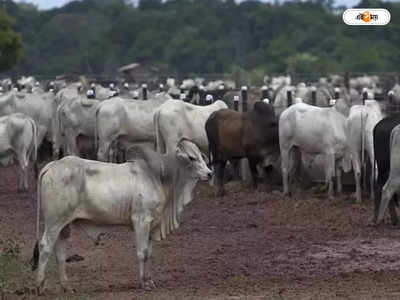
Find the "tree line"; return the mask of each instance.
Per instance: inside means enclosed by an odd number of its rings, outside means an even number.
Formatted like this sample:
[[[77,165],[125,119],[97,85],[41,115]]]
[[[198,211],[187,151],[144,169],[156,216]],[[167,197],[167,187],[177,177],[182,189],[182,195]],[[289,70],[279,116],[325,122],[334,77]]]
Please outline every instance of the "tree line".
[[[197,73],[235,73],[246,72],[260,78],[266,73],[308,73],[371,72],[395,72],[400,64],[400,19],[400,3],[364,0],[357,7],[383,7],[391,11],[392,19],[388,26],[348,26],[343,23],[341,13],[344,7],[333,7],[333,0],[293,1],[269,3],[251,0],[238,3],[233,0],[142,0],[135,6],[127,0],[91,0],[73,1],[60,8],[42,11],[27,3],[16,3],[11,0],[2,0],[2,15],[8,14],[13,20],[12,28],[22,37],[23,49],[15,52],[14,58],[20,58],[9,72],[50,76],[68,73],[87,74],[114,74],[119,66],[134,62],[156,65],[162,73],[186,74]],[[0,65],[3,70],[9,68],[16,60],[10,59],[10,64]],[[0,47],[2,41],[0,20]]]

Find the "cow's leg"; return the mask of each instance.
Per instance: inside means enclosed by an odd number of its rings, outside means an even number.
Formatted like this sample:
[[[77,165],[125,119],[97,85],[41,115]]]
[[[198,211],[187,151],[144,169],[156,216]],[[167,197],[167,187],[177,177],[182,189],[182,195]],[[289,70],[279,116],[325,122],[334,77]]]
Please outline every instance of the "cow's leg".
[[[397,217],[396,207],[398,204],[398,197],[396,193],[389,203],[389,211],[391,218],[391,220],[393,225],[397,225],[399,222],[398,215]]]
[[[25,154],[24,156],[25,151],[22,151],[22,153],[17,155],[18,162],[21,170],[20,174],[18,190],[21,192],[26,191],[28,191],[28,160],[26,156]]]
[[[224,196],[225,192],[224,187],[224,173],[226,162],[226,160],[219,160],[219,161],[215,163],[216,176],[217,182],[217,192],[216,196],[219,197]]]
[[[367,160],[365,159],[366,151],[364,151],[364,163],[362,165],[362,175],[363,173],[362,177],[363,181],[362,186],[363,184],[363,190],[366,191],[367,191]]]
[[[57,145],[54,143],[53,144],[53,160],[57,160],[60,159],[60,152],[61,152],[60,150],[61,146]]]
[[[336,164],[336,172],[337,186],[337,190],[338,196],[342,196],[342,192],[343,188],[342,187],[342,171],[341,167],[338,166],[338,164]]]
[[[33,167],[34,171],[35,179],[37,179],[39,175],[39,169],[38,162],[36,161],[33,162]]]
[[[356,193],[355,191],[356,201],[357,203],[361,203],[361,170],[360,163],[359,154],[353,151],[352,154],[352,160],[351,158],[354,175],[356,187]]]
[[[150,282],[150,286],[151,284],[154,288],[155,286],[155,284],[153,280],[152,279],[151,273],[152,263],[151,265],[152,249],[153,244],[151,238],[152,237],[150,237],[148,245],[148,258],[147,262],[145,266],[144,274],[145,278],[146,281]]]
[[[150,257],[151,251],[150,246],[149,248],[150,242],[150,234],[151,218],[147,218],[146,216],[140,217],[142,216],[136,216],[132,218],[134,226],[136,238],[137,255],[139,262],[139,276],[141,287],[145,289],[150,289],[154,287],[154,283],[151,279],[151,275],[150,270],[147,270],[148,275],[147,273],[145,277],[145,271],[147,268],[147,264]]]
[[[376,223],[378,215],[380,203],[381,201],[382,190],[383,184],[379,181],[377,180],[375,187],[376,190],[374,202],[374,212],[373,223]]]
[[[382,195],[379,210],[377,220],[377,224],[379,224],[383,219],[385,211],[389,204],[389,202],[393,202],[393,197],[400,186],[400,180],[389,177],[388,181],[386,183],[383,187],[382,191]],[[394,210],[394,214],[397,216],[396,212]]]
[[[385,185],[380,181],[378,179],[376,186],[376,191],[374,201],[374,218],[372,222],[377,223],[378,216],[379,210],[382,200],[383,185]],[[391,219],[393,225],[397,225],[399,222],[398,215],[397,217],[396,207],[398,198],[396,194],[394,194],[388,205],[389,207],[389,211]],[[383,175],[380,176],[384,177]]]
[[[60,237],[57,241],[55,245],[55,250],[57,265],[58,265],[59,273],[60,283],[65,292],[70,292],[72,291],[69,286],[68,283],[68,279],[66,273],[66,269],[65,267],[66,263],[65,244],[66,240],[70,235],[70,228],[68,225],[60,232]]]
[[[249,165],[252,177],[254,191],[255,190],[257,189],[258,181],[257,161],[253,158],[248,158]]]
[[[375,178],[375,158],[370,156],[371,171],[370,178],[370,198],[371,200],[375,199],[375,190],[374,186]]]
[[[281,164],[282,174],[283,188],[283,192],[284,196],[289,196],[290,192],[289,181],[290,157],[290,150],[282,150],[281,148]]]
[[[232,159],[231,161],[230,159],[230,162],[233,168],[234,174],[234,180],[240,180],[240,169],[239,164],[240,160],[236,159]]]
[[[326,159],[325,168],[326,176],[325,180],[328,185],[329,183],[328,194],[329,199],[334,199],[334,184],[333,179],[335,172],[335,158],[334,153],[329,153],[327,154],[326,155]]]
[[[77,142],[77,136],[73,134],[70,132],[66,132],[66,137],[67,151],[67,155],[71,155],[80,156],[80,153],[78,149]]]
[[[374,217],[373,222],[377,224],[377,220],[380,206],[381,202],[382,193],[383,185],[382,183],[378,181],[377,184],[376,188],[376,192],[374,200]],[[395,193],[393,197],[389,202],[389,211],[391,219],[393,225],[398,225],[399,221],[396,210],[397,196]]]
[[[114,141],[110,146],[109,150],[108,161],[109,162],[117,162],[117,141]]]
[[[274,171],[273,166],[269,165],[263,167],[262,170],[264,174],[264,183],[272,185],[274,183],[273,180],[273,175]]]
[[[52,226],[52,228],[46,228],[42,238],[39,245],[39,259],[37,277],[37,289],[39,295],[43,292],[45,280],[45,273],[47,264],[52,253],[60,232],[63,226]]]
[[[98,160],[106,162],[109,161],[109,157],[110,153],[111,142],[100,142],[99,149],[98,148],[97,158]]]

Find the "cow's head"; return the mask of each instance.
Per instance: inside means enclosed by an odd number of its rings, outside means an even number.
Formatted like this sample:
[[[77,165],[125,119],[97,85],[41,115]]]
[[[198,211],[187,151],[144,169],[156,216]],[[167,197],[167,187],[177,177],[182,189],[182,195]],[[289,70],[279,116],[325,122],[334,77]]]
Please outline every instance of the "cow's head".
[[[206,180],[211,179],[212,175],[212,171],[208,168],[200,150],[193,142],[183,137],[177,145],[176,150],[176,157],[178,161],[185,165],[187,171],[187,175],[194,179]]]

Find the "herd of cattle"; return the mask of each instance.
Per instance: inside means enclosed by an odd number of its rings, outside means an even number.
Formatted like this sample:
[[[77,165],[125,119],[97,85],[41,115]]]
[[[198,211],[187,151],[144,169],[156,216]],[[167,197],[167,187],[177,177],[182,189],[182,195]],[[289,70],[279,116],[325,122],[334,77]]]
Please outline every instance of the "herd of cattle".
[[[389,92],[383,91],[376,76],[353,78],[345,84],[340,76],[331,76],[309,86],[302,82],[292,86],[290,77],[266,78],[262,89],[243,87],[237,91],[231,82],[213,82],[205,86],[196,80],[187,80],[178,88],[172,80],[150,92],[145,84],[134,88],[127,84],[112,83],[106,88],[82,79],[78,82],[59,81],[40,83],[31,78],[22,78],[14,86],[10,80],[1,81],[0,112],[0,158],[4,165],[16,158],[22,173],[18,189],[28,189],[28,162],[32,160],[38,182],[37,195],[37,241],[32,262],[33,270],[38,267],[37,284],[40,293],[44,286],[45,271],[50,255],[55,251],[62,287],[69,290],[65,268],[65,242],[70,234],[70,223],[78,224],[90,236],[97,238],[99,231],[93,224],[114,224],[134,227],[141,284],[148,289],[154,286],[148,265],[153,241],[162,239],[179,226],[180,215],[185,205],[191,201],[193,189],[198,181],[211,179],[214,168],[218,195],[224,195],[224,172],[227,162],[236,167],[240,159],[247,158],[255,189],[259,178],[258,170],[276,169],[282,174],[284,196],[290,196],[294,177],[302,165],[305,170],[318,160],[324,170],[329,199],[334,197],[334,177],[338,194],[342,193],[342,172],[354,171],[356,201],[361,202],[361,177],[367,161],[370,165],[370,197],[375,200],[375,222],[381,222],[388,205],[393,224],[398,222],[396,211],[396,193],[400,188],[400,146],[400,114],[391,114],[392,109],[400,100],[400,86],[396,84]],[[53,160],[38,171],[37,158],[46,141],[51,143]],[[44,232],[41,240],[39,229],[40,213],[44,219]]]

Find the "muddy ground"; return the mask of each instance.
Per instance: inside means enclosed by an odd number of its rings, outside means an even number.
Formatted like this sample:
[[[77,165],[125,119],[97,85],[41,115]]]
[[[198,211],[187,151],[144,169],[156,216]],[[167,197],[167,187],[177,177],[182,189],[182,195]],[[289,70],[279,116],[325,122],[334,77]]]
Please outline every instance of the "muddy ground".
[[[150,292],[141,290],[137,281],[138,268],[132,231],[127,228],[113,227],[108,230],[98,247],[81,231],[75,228],[68,244],[68,255],[77,254],[84,257],[83,261],[68,263],[67,269],[72,287],[76,290],[76,294],[64,294],[58,284],[54,259],[49,265],[47,294],[40,299],[375,299],[400,299],[400,229],[391,226],[388,221],[379,227],[372,226],[372,202],[366,201],[360,205],[347,195],[332,201],[309,191],[299,193],[291,199],[284,199],[278,191],[268,192],[262,189],[254,192],[238,183],[230,183],[227,188],[228,194],[222,198],[214,198],[212,189],[206,184],[197,185],[193,201],[184,211],[181,227],[164,241],[155,243],[153,249],[153,275],[157,288]],[[0,245],[2,252],[0,259],[0,299],[35,299],[33,274],[29,271],[29,263],[35,238],[35,187],[31,187],[29,194],[16,194],[16,172],[14,167],[0,169]]]

